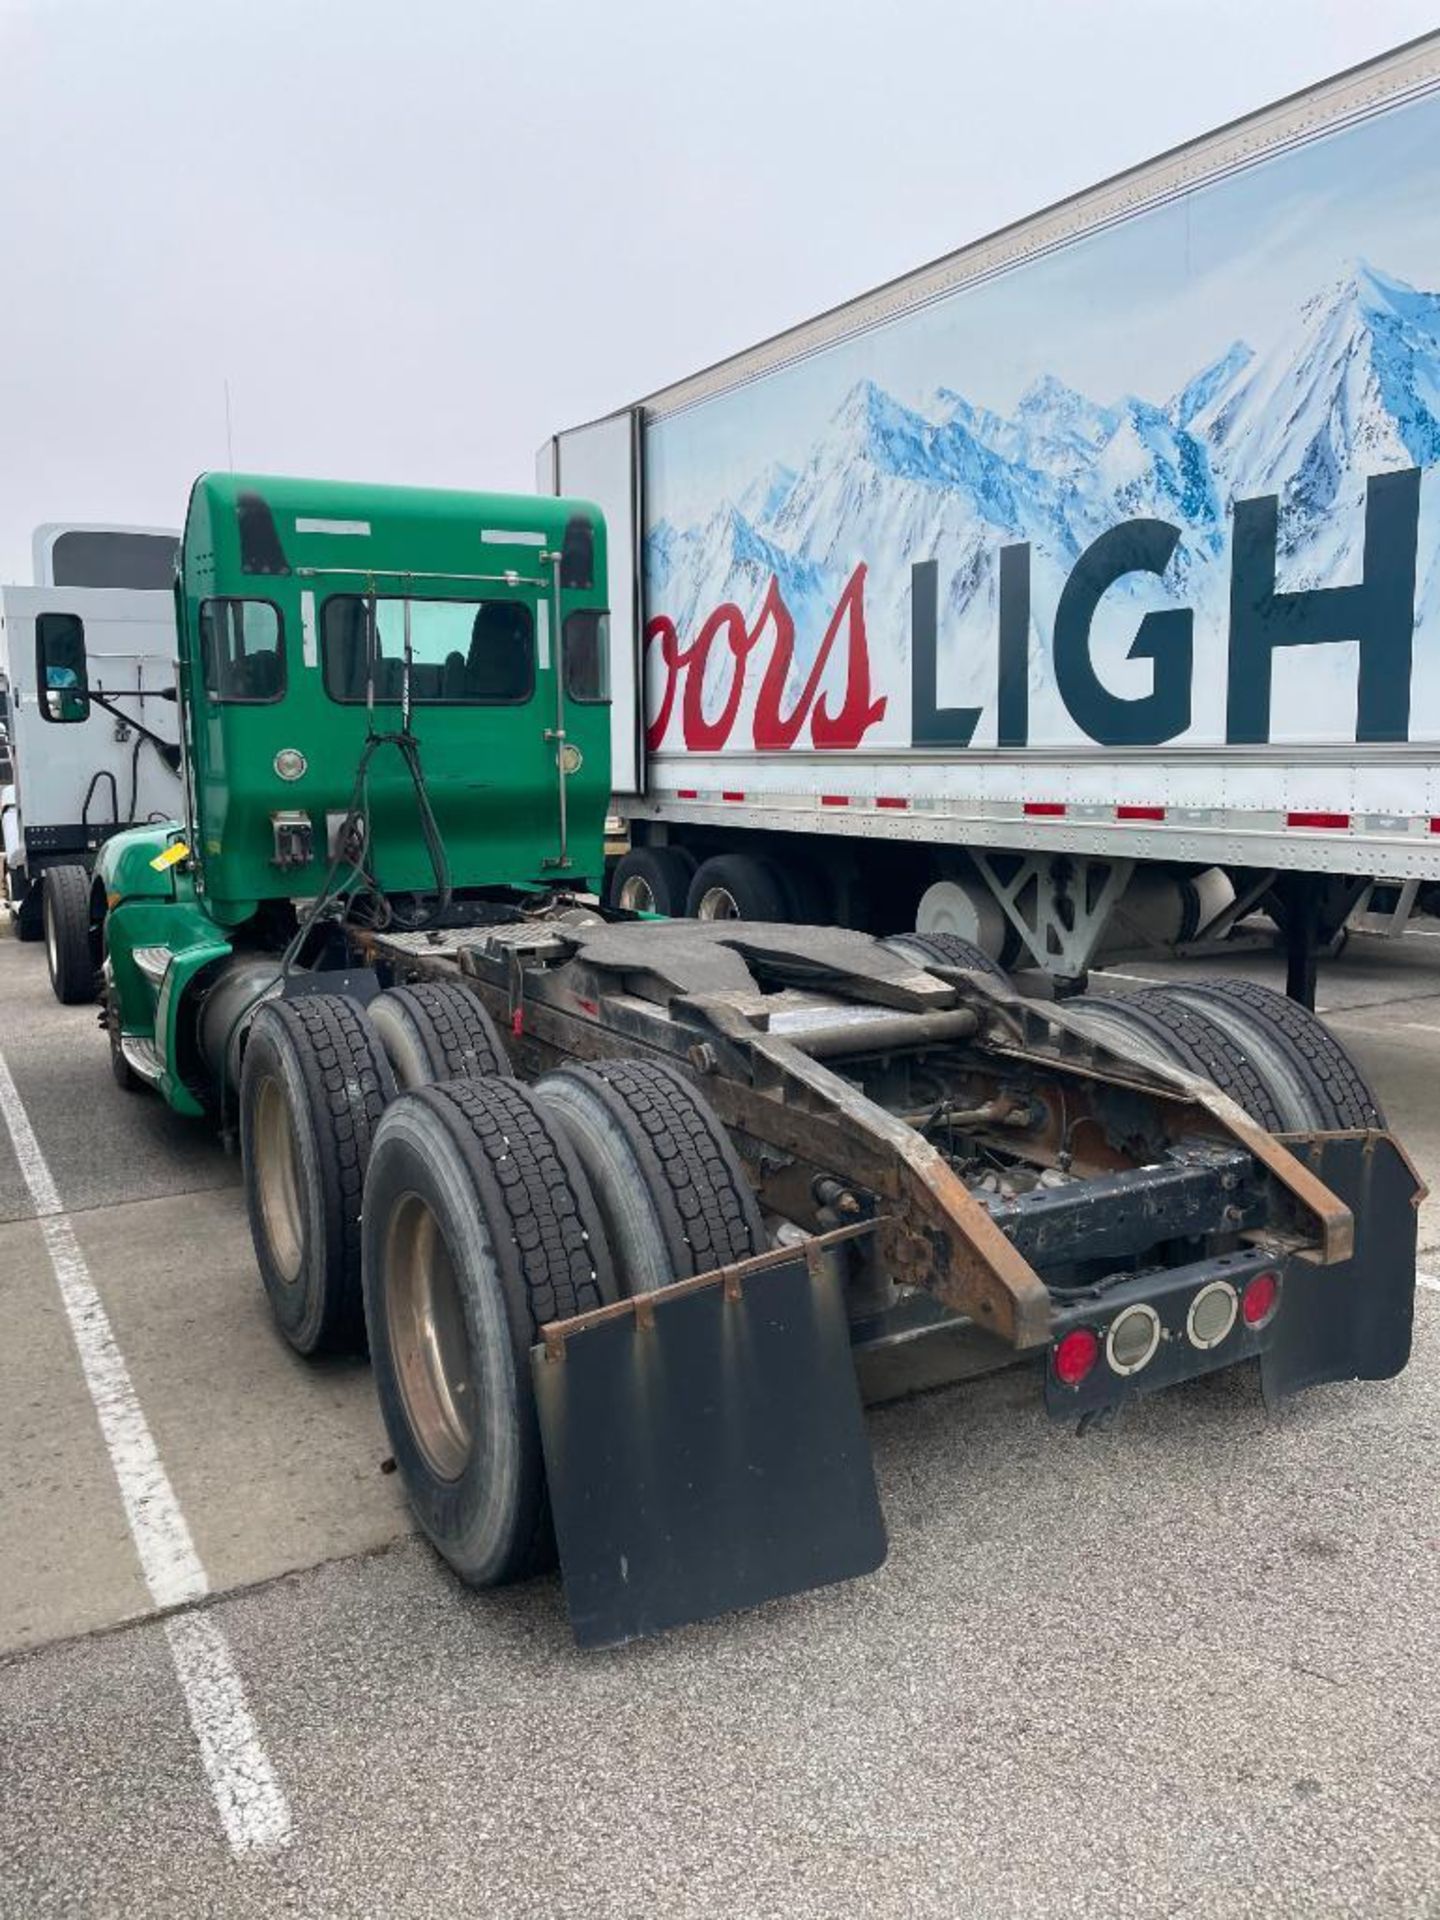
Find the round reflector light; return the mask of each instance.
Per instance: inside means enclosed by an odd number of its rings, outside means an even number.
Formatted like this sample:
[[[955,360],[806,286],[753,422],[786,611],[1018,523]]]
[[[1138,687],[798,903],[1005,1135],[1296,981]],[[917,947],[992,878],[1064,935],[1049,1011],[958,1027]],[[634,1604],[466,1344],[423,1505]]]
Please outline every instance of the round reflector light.
[[[1191,1303],[1187,1316],[1186,1328],[1189,1341],[1198,1349],[1209,1350],[1221,1344],[1233,1328],[1240,1307],[1235,1288],[1225,1281],[1217,1280],[1208,1284],[1198,1292]]]
[[[1241,1300],[1241,1310],[1245,1321],[1251,1328],[1258,1328],[1267,1322],[1277,1306],[1280,1288],[1279,1274],[1268,1270],[1253,1276],[1244,1288]]]
[[[1120,1375],[1133,1375],[1146,1366],[1153,1357],[1161,1338],[1161,1323],[1155,1310],[1148,1305],[1138,1304],[1125,1309],[1111,1324],[1106,1342],[1107,1358],[1112,1369]]]
[[[1100,1351],[1100,1342],[1095,1332],[1088,1328],[1074,1328],[1062,1336],[1053,1349],[1052,1364],[1056,1378],[1061,1384],[1071,1387],[1078,1387],[1096,1366]]]

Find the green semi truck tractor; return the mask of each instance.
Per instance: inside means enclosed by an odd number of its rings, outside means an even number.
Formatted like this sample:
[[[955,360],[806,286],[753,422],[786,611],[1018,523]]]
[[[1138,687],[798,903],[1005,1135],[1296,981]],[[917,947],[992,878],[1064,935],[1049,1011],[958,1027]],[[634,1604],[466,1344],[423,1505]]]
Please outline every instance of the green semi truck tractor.
[[[462,1579],[484,1587],[560,1561],[577,1639],[599,1645],[872,1569],[886,1550],[860,1404],[1029,1359],[1050,1416],[1083,1428],[1145,1393],[1224,1367],[1256,1362],[1268,1392],[1398,1372],[1409,1355],[1419,1183],[1356,1065],[1313,1014],[1246,982],[1151,988],[1131,997],[1036,998],[963,938],[734,921],[664,921],[597,906],[609,785],[605,527],[585,502],[223,476],[204,476],[191,493],[176,594],[184,817],[109,839],[98,860],[91,920],[115,1075],[238,1134],[256,1258],[277,1326],[301,1354],[368,1346],[393,1454],[419,1524]]]

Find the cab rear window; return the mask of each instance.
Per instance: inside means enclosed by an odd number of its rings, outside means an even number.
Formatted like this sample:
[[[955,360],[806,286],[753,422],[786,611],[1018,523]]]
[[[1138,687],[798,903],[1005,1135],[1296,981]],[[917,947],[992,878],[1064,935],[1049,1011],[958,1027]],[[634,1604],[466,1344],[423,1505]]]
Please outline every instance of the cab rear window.
[[[402,698],[408,620],[412,702],[418,705],[501,705],[526,703],[532,696],[535,682],[534,621],[529,605],[515,600],[465,601],[336,595],[325,601],[321,618],[324,683],[331,698],[344,703],[365,703],[369,676],[369,622],[374,610],[374,689],[376,701],[398,703]]]

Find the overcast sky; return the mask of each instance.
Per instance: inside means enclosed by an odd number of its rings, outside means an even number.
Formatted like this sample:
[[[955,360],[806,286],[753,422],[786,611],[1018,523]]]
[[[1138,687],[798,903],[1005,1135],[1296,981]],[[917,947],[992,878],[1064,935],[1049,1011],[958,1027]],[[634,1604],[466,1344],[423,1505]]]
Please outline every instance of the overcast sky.
[[[180,525],[192,476],[228,463],[225,387],[230,389],[233,465],[241,469],[529,491],[540,441],[1167,147],[1435,26],[1432,0],[804,0],[265,0],[0,0],[0,579],[29,579],[29,530],[55,518]]]

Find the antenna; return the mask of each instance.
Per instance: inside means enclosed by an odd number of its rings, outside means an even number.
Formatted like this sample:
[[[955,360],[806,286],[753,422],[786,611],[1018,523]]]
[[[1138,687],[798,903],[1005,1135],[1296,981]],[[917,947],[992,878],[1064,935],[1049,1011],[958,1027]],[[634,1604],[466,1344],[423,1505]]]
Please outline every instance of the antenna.
[[[234,468],[231,406],[230,385],[227,377],[223,382],[224,388],[225,422],[228,468],[233,474]]]

